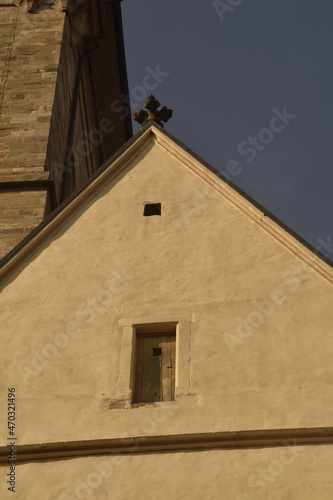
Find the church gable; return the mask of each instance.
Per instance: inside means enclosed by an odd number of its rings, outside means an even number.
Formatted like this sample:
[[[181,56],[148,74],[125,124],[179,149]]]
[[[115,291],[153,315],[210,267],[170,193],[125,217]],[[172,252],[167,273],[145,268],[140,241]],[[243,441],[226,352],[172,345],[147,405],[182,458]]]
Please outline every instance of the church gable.
[[[45,399],[37,423],[22,430],[22,441],[30,443],[32,434],[41,441],[81,438],[99,438],[111,433],[131,433],[139,412],[148,418],[155,402],[148,395],[150,406],[133,408],[141,396],[134,401],[136,367],[134,351],[144,337],[157,333],[174,344],[168,366],[176,368],[167,405],[177,403],[177,413],[156,425],[156,432],[194,432],[203,420],[208,429],[214,424],[223,429],[279,427],[317,423],[319,416],[323,426],[328,419],[321,402],[329,397],[331,370],[329,361],[333,348],[329,340],[333,325],[332,292],[329,267],[311,260],[311,254],[271,222],[261,221],[264,215],[157,129],[145,131],[105,169],[16,255],[7,265],[19,268],[3,282],[0,317],[6,346],[2,365],[23,395],[22,422],[38,398]],[[277,406],[283,398],[296,408],[288,422]],[[63,427],[72,414],[76,414],[78,429]],[[60,415],[49,436],[48,417]],[[271,408],[263,416],[251,410],[254,406]],[[194,407],[198,410],[198,420],[188,423]],[[151,345],[155,357],[161,356],[160,345]],[[314,264],[320,266],[326,278],[314,269]],[[320,382],[312,377],[310,373],[319,373]],[[304,397],[312,400],[304,407]],[[98,425],[91,426],[92,418]]]

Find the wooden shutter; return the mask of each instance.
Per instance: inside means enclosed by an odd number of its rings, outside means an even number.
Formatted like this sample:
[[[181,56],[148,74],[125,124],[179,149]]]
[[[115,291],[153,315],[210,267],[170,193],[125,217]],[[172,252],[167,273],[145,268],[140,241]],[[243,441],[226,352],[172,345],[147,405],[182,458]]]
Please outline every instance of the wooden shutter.
[[[145,403],[159,401],[173,401],[175,398],[175,334],[172,333],[161,334],[137,335],[136,352],[135,382],[133,403]]]

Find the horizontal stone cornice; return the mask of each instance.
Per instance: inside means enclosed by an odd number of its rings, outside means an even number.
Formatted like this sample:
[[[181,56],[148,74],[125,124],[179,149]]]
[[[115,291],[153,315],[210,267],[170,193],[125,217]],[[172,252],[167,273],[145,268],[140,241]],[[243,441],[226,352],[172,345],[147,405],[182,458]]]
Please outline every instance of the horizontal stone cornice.
[[[120,454],[167,453],[203,451],[222,449],[244,449],[319,445],[333,445],[333,427],[325,427],[321,428],[306,428],[259,430],[227,432],[201,433],[173,435],[147,436],[142,436],[123,438],[46,443],[26,445],[16,445],[16,463],[30,462],[42,460],[46,461],[91,456],[112,454],[116,455]],[[9,441],[7,446],[0,447],[0,464],[8,464],[9,446]]]

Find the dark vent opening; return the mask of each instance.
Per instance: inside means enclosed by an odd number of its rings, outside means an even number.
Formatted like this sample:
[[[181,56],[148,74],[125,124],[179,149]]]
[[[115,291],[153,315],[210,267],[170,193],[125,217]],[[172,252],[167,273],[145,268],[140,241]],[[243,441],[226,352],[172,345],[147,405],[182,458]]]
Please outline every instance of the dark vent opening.
[[[150,204],[145,204],[144,209],[144,216],[162,215],[161,214],[161,203],[148,203]]]
[[[153,348],[155,347],[152,348],[153,352],[153,356],[161,356],[162,354],[162,348]]]

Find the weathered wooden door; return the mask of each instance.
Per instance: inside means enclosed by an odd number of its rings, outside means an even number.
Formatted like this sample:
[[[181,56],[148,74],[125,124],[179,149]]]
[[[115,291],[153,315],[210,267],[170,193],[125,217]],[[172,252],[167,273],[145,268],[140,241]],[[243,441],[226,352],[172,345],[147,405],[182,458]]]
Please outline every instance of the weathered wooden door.
[[[133,403],[142,403],[158,401],[173,401],[175,398],[175,334],[169,333],[165,334],[137,335],[136,352],[135,385]]]

